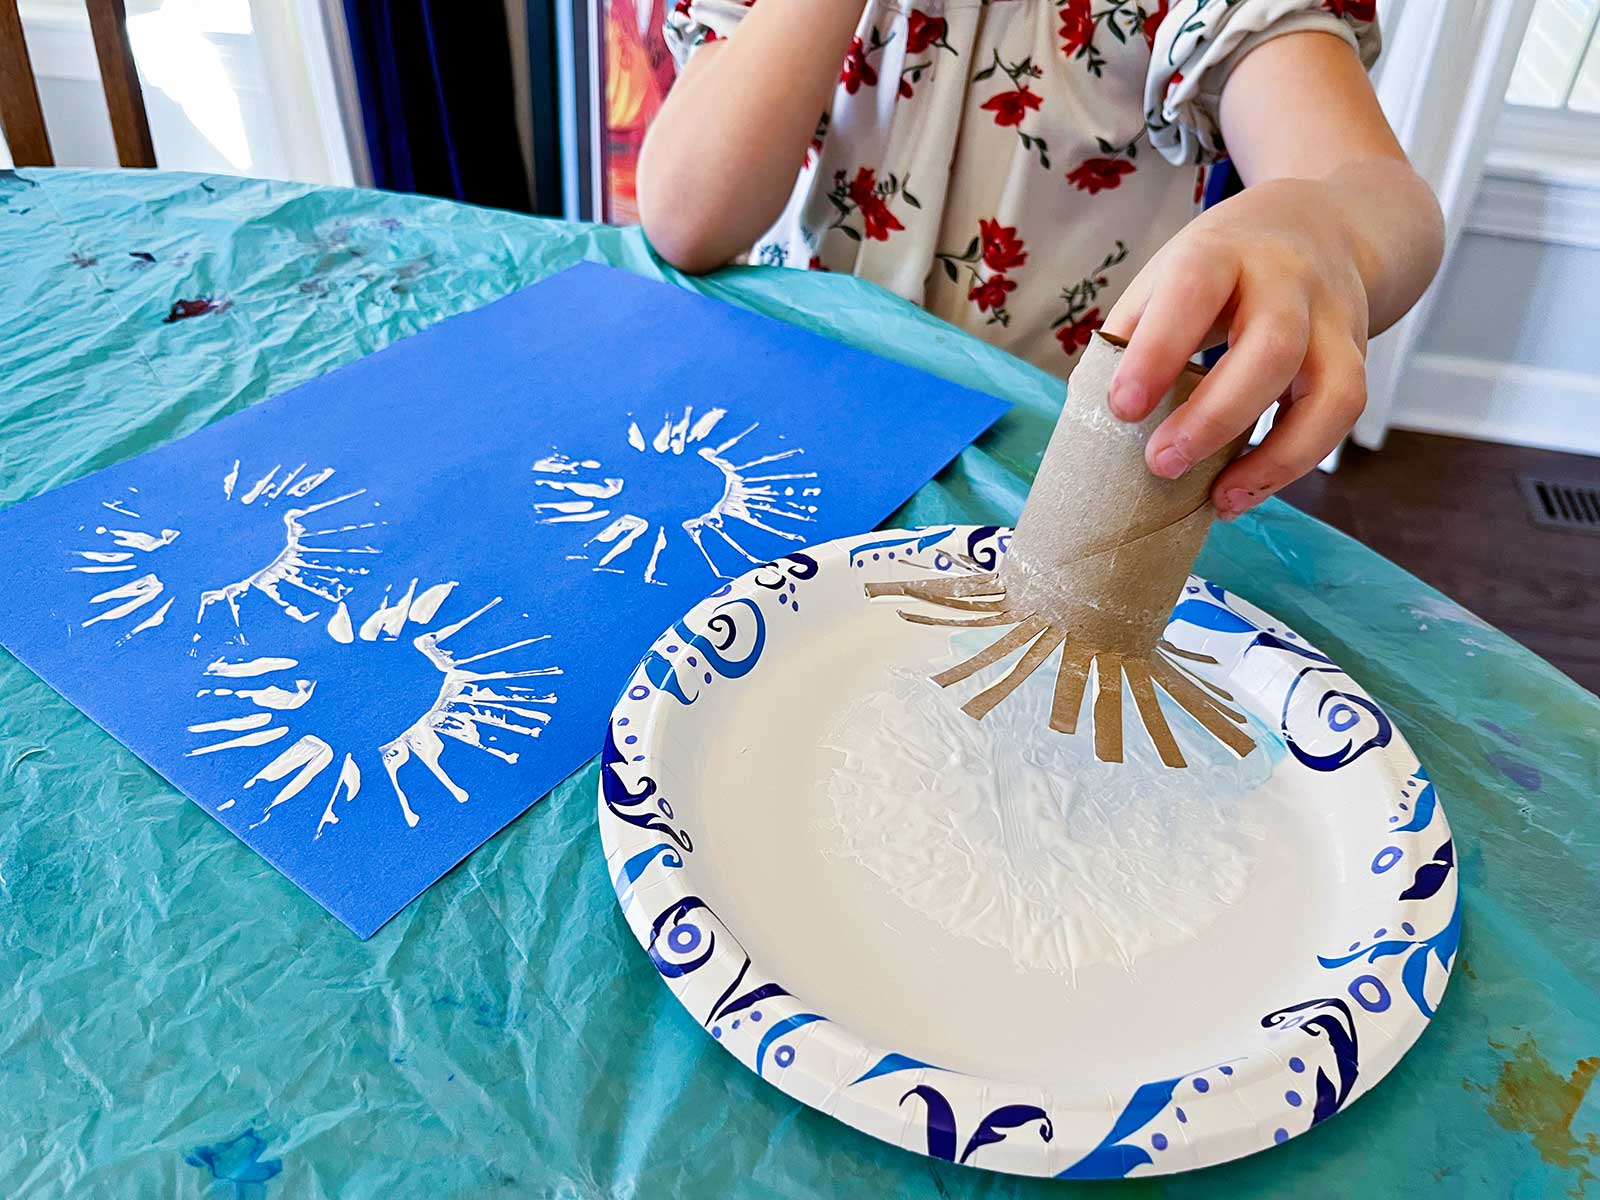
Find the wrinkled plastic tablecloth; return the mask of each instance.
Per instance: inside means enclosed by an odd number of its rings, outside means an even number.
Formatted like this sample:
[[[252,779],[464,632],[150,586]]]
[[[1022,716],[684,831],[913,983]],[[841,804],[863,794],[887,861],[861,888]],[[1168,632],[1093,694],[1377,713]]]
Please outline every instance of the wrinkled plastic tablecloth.
[[[459,866],[369,942],[362,943],[14,660],[0,652],[0,1196],[318,1197],[1067,1195],[1072,1186],[1001,1178],[892,1150],[796,1103],[744,1070],[682,1012],[632,939],[616,907],[595,834],[595,767],[592,763]],[[1012,399],[1015,410],[893,517],[891,524],[1014,520],[1061,400],[1057,382],[860,281],[806,273],[746,268],[688,281],[655,260],[639,233],[521,217],[413,197],[198,176],[17,171],[0,174],[0,505],[13,503],[162,443],[586,258],[672,281]],[[1276,501],[1210,536],[1200,571],[1280,616],[1343,664],[1398,720],[1440,787],[1459,849],[1466,933],[1452,984],[1433,1027],[1389,1079],[1337,1119],[1273,1152],[1189,1176],[1096,1187],[1114,1195],[1539,1196],[1600,1191],[1600,1089],[1588,1094],[1600,1051],[1600,701],[1470,613],[1355,542]]]

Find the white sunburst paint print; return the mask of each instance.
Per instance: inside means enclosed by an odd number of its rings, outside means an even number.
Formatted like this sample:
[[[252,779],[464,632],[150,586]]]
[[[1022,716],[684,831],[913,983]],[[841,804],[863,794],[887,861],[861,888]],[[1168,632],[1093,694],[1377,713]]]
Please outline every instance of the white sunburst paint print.
[[[100,548],[74,551],[78,563],[67,570],[92,576],[119,575],[143,570],[149,563],[145,558],[175,543],[181,532],[174,528],[145,529],[123,528],[101,523],[93,532],[104,540]],[[147,569],[143,575],[102,590],[89,599],[95,611],[79,626],[85,628],[102,623],[115,623],[137,616],[138,620],[118,642],[163,624],[174,600],[170,596],[146,613],[141,611],[160,600],[165,589],[158,573]],[[137,488],[129,486],[130,497],[101,502],[101,507],[114,514],[117,525],[128,525],[144,518],[132,505],[137,502]]]
[[[221,587],[200,591],[195,620],[198,625],[212,605],[225,602],[238,626],[240,600],[253,590],[269,597],[280,610],[299,622],[313,621],[320,613],[299,607],[306,602],[283,594],[290,587],[316,600],[339,602],[352,591],[348,579],[369,574],[369,568],[344,561],[342,556],[379,554],[374,545],[315,545],[377,527],[378,522],[353,519],[342,523],[315,516],[365,494],[361,488],[319,501],[282,510],[283,546],[265,566]],[[95,577],[133,575],[89,597],[90,614],[79,626],[85,628],[103,623],[129,626],[115,644],[164,624],[176,599],[162,573],[160,553],[178,542],[181,531],[143,517],[137,488],[128,487],[129,496],[100,502],[115,518],[93,527],[100,545],[73,551],[70,571]],[[241,462],[236,459],[221,481],[222,503],[266,509],[280,501],[305,501],[336,474],[331,466],[307,472],[305,462],[285,473],[280,463],[240,491]]]
[[[552,717],[544,708],[555,703],[556,697],[512,680],[561,675],[558,666],[527,670],[469,670],[470,666],[545,640],[548,635],[516,641],[505,646],[459,658],[442,644],[501,601],[498,597],[465,618],[439,630],[418,635],[412,644],[444,675],[433,703],[401,734],[381,747],[382,760],[409,827],[419,822],[400,783],[398,774],[414,754],[458,802],[467,802],[469,796],[440,765],[445,736],[514,765],[519,753],[484,744],[481,731],[488,727],[536,738]]]
[[[758,429],[759,422],[719,441],[719,428],[728,414],[721,408],[709,408],[697,417],[691,405],[678,416],[667,415],[649,437],[636,419],[628,424],[626,446],[636,455],[682,456],[691,451],[721,474],[721,495],[708,509],[675,522],[693,542],[717,578],[732,578],[718,563],[712,549],[720,544],[739,556],[740,566],[764,562],[734,537],[738,525],[791,542],[805,542],[805,536],[786,525],[813,522],[820,490],[815,472],[787,469],[785,463],[804,454],[799,447],[746,457],[751,452],[740,444]],[[668,544],[668,521],[651,519],[636,510],[660,503],[660,497],[642,495],[630,502],[626,474],[606,475],[601,462],[592,458],[576,459],[554,452],[534,464],[535,486],[562,495],[560,499],[536,500],[533,509],[541,525],[605,523],[583,543],[584,550],[603,550],[593,569],[623,573],[629,559],[643,562],[644,581],[658,584],[661,554]],[[588,554],[573,554],[570,559],[586,559]]]
[[[400,779],[400,771],[414,754],[458,803],[466,803],[471,795],[452,778],[442,760],[445,737],[514,765],[520,755],[486,743],[485,729],[536,739],[551,720],[557,697],[543,688],[513,681],[562,675],[559,666],[518,670],[489,668],[491,660],[546,640],[545,636],[526,638],[499,647],[459,656],[443,644],[502,601],[497,597],[462,619],[437,629],[427,630],[457,585],[454,580],[422,588],[413,579],[403,594],[392,598],[392,587],[358,627],[343,600],[328,621],[329,637],[359,653],[362,644],[397,642],[408,629],[423,628],[410,643],[442,676],[438,689],[412,724],[389,741],[347,747],[312,840],[339,821],[339,803],[352,801],[362,788],[362,762],[382,763],[409,828],[420,822]],[[256,750],[293,738],[319,682],[298,677],[299,660],[280,657],[258,657],[239,660],[217,659],[204,670],[210,684],[196,695],[226,700],[242,712],[188,726],[188,733],[213,739],[186,751],[188,757]],[[340,756],[332,743],[316,732],[302,732],[243,782],[245,792],[259,783],[283,784],[262,807],[251,829],[264,825],[280,806],[294,799],[325,774]],[[217,811],[231,810],[239,798],[230,796]]]
[[[312,529],[333,517],[307,520],[366,493],[363,488],[283,511],[284,541],[282,549],[263,567],[221,587],[201,592],[196,620],[198,624],[212,605],[225,602],[237,627],[240,599],[253,590],[267,596],[288,616],[303,623],[315,620],[321,613],[300,608],[304,600],[284,596],[284,587],[293,588],[314,599],[341,604],[352,589],[345,577],[367,575],[370,568],[341,562],[339,555],[378,555],[378,549],[370,545],[346,546],[313,545],[312,540],[337,537],[374,528],[377,522],[359,520]],[[268,505],[286,495],[292,499],[306,499],[335,475],[332,467],[306,474],[304,462],[278,478],[283,465],[277,464],[239,496],[239,503]],[[223,481],[224,501],[233,501],[241,464],[237,459]]]

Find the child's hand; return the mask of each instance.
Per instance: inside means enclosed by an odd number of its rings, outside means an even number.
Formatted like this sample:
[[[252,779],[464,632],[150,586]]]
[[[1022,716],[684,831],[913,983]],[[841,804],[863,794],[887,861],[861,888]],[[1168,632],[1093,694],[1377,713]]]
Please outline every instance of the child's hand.
[[[1140,273],[1112,310],[1104,329],[1131,340],[1109,394],[1112,413],[1125,420],[1142,420],[1166,392],[1195,351],[1226,341],[1230,348],[1189,400],[1152,434],[1146,461],[1158,476],[1176,478],[1250,428],[1273,402],[1284,401],[1269,439],[1223,473],[1212,496],[1220,516],[1234,516],[1315,467],[1348,433],[1365,406],[1364,360],[1369,320],[1367,295],[1352,239],[1327,213],[1337,211],[1333,189],[1318,180],[1275,180],[1252,188],[1204,213],[1173,238]]]
[[[1346,44],[1325,33],[1297,33],[1265,42],[1236,65],[1222,93],[1221,121],[1233,161],[1250,187],[1195,219],[1151,260],[1111,311],[1104,329],[1131,341],[1111,388],[1110,405],[1117,417],[1135,421],[1147,416],[1195,352],[1226,340],[1230,348],[1185,404],[1154,432],[1146,458],[1155,474],[1174,479],[1248,429],[1274,401],[1284,402],[1270,435],[1221,473],[1212,490],[1213,504],[1224,519],[1237,515],[1311,470],[1346,437],[1364,408],[1366,340],[1404,315],[1431,281],[1442,255],[1442,224],[1437,203],[1395,142],[1359,62]]]

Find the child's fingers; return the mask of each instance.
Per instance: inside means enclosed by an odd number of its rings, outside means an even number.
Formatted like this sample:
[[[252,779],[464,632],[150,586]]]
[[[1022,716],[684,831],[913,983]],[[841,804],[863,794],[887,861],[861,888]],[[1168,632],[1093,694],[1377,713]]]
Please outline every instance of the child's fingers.
[[[1112,413],[1125,421],[1142,420],[1167,393],[1192,355],[1202,348],[1219,315],[1231,300],[1239,277],[1239,259],[1230,252],[1185,247],[1173,250],[1158,270],[1110,388],[1109,403]]]
[[[1305,379],[1307,391],[1279,411],[1273,427],[1261,445],[1226,468],[1213,487],[1212,498],[1219,514],[1226,520],[1245,511],[1312,470],[1340,444],[1362,412],[1366,402],[1365,365],[1358,349],[1354,345],[1329,353]]]
[[[1145,454],[1152,473],[1170,479],[1182,476],[1192,465],[1210,457],[1252,426],[1262,412],[1293,386],[1306,360],[1310,334],[1309,316],[1303,297],[1294,289],[1276,289],[1247,295],[1242,299],[1230,347],[1190,397],[1151,435]]]

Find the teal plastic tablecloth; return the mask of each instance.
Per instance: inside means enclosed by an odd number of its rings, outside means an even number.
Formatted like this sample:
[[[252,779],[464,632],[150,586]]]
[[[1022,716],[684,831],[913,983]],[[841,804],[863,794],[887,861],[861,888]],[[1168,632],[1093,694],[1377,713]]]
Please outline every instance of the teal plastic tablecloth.
[[[0,654],[0,1195],[144,1197],[746,1196],[1069,1195],[1072,1186],[996,1177],[893,1150],[799,1105],[741,1068],[674,1001],[620,919],[595,834],[593,763],[467,860],[369,942],[363,944],[15,661]],[[689,281],[655,260],[639,233],[526,218],[413,197],[195,176],[24,171],[0,174],[0,504],[11,504],[164,442],[586,258],[712,294],[1013,400],[1015,410],[894,517],[894,524],[1015,519],[1060,401],[1059,383],[858,280],[749,268]],[[1335,1120],[1275,1151],[1197,1174],[1104,1187],[1112,1195],[1539,1196],[1600,1190],[1600,1099],[1586,1095],[1600,1052],[1600,702],[1514,642],[1360,545],[1280,503],[1212,533],[1200,570],[1284,619],[1347,667],[1398,720],[1441,789],[1459,850],[1466,933],[1453,981],[1434,1025],[1391,1077]]]

